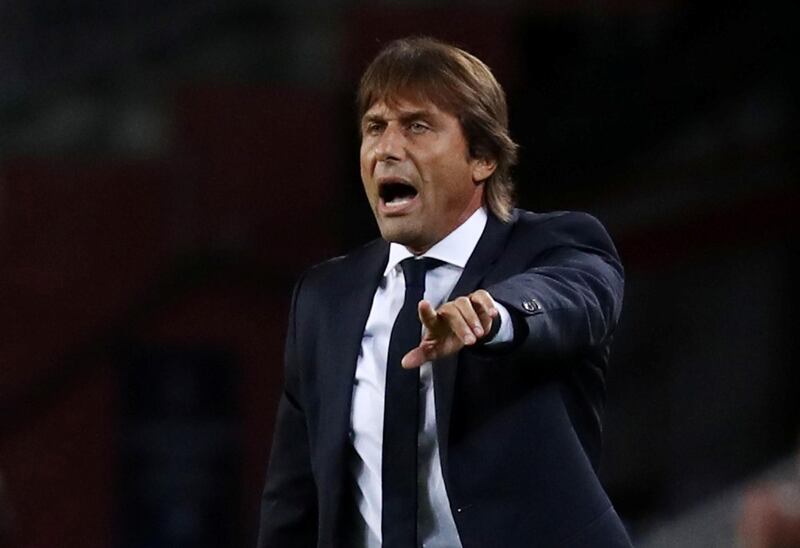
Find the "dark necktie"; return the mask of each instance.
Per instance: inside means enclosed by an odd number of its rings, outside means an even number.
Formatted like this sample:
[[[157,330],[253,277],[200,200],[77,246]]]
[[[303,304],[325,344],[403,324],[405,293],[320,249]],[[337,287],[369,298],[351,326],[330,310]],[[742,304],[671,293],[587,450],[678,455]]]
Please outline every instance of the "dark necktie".
[[[406,370],[401,367],[401,361],[404,355],[420,343],[421,324],[418,318],[417,305],[424,295],[426,271],[440,264],[438,260],[426,258],[420,259],[408,258],[401,262],[406,285],[404,302],[392,329],[388,353],[385,398],[382,457],[382,535],[384,548],[407,548],[417,546],[417,440],[419,425],[419,368]]]

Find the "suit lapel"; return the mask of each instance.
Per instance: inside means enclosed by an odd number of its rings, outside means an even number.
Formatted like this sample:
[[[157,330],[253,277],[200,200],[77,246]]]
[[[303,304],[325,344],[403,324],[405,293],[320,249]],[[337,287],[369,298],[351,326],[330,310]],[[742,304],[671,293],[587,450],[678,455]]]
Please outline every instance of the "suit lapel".
[[[328,327],[331,331],[325,362],[326,366],[320,373],[320,377],[324,377],[320,385],[326,391],[328,407],[325,411],[335,427],[331,429],[331,434],[344,441],[348,427],[352,393],[352,385],[358,356],[366,322],[377,286],[388,259],[388,245],[381,241],[357,259],[356,263],[346,270],[348,278],[345,285],[331,295],[334,300]]]
[[[516,215],[507,223],[502,222],[490,213],[484,231],[468,261],[450,297],[451,300],[460,296],[464,296],[479,288],[480,284],[499,257],[504,248],[513,224],[516,220]],[[433,368],[436,416],[440,454],[443,470],[447,470],[447,454],[451,413],[459,353],[436,361]]]
[[[367,247],[362,253],[352,257],[354,263],[345,268],[344,279],[339,281],[336,288],[330,288],[327,319],[323,328],[327,331],[324,354],[319,371],[319,387],[324,391],[322,415],[326,426],[320,428],[320,446],[325,453],[321,466],[328,467],[331,473],[319,475],[330,480],[326,487],[333,496],[327,499],[341,506],[342,489],[346,475],[345,444],[349,427],[352,395],[352,385],[359,351],[366,322],[375,292],[388,259],[388,245],[381,240]],[[338,512],[339,508],[330,508],[331,512]]]

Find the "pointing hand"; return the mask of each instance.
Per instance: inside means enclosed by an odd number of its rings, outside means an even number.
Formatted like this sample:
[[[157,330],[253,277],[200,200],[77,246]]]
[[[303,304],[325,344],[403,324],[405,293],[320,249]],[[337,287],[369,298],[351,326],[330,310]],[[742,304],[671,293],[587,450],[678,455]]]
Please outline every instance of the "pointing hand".
[[[464,347],[473,345],[491,331],[492,324],[498,313],[493,300],[486,290],[480,289],[467,296],[463,296],[442,305],[435,311],[428,301],[423,300],[418,303],[419,317],[424,329],[420,344],[405,355],[402,360],[402,366],[407,369],[418,367],[428,361],[454,354]]]

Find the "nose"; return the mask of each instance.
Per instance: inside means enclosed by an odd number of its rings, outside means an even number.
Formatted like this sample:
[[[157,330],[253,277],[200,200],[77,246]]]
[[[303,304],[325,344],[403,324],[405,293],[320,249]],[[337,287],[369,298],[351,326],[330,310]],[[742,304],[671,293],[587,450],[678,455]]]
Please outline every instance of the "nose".
[[[375,144],[375,156],[378,161],[398,161],[402,159],[405,149],[405,138],[400,130],[390,124],[382,133]]]

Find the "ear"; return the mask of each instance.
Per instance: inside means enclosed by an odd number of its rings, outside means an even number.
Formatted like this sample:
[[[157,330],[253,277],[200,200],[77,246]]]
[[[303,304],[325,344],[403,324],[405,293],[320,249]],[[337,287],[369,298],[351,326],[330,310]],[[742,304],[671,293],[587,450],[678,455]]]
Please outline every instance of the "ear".
[[[472,176],[474,184],[480,184],[492,175],[496,169],[497,165],[496,161],[494,159],[477,157],[472,159]]]

